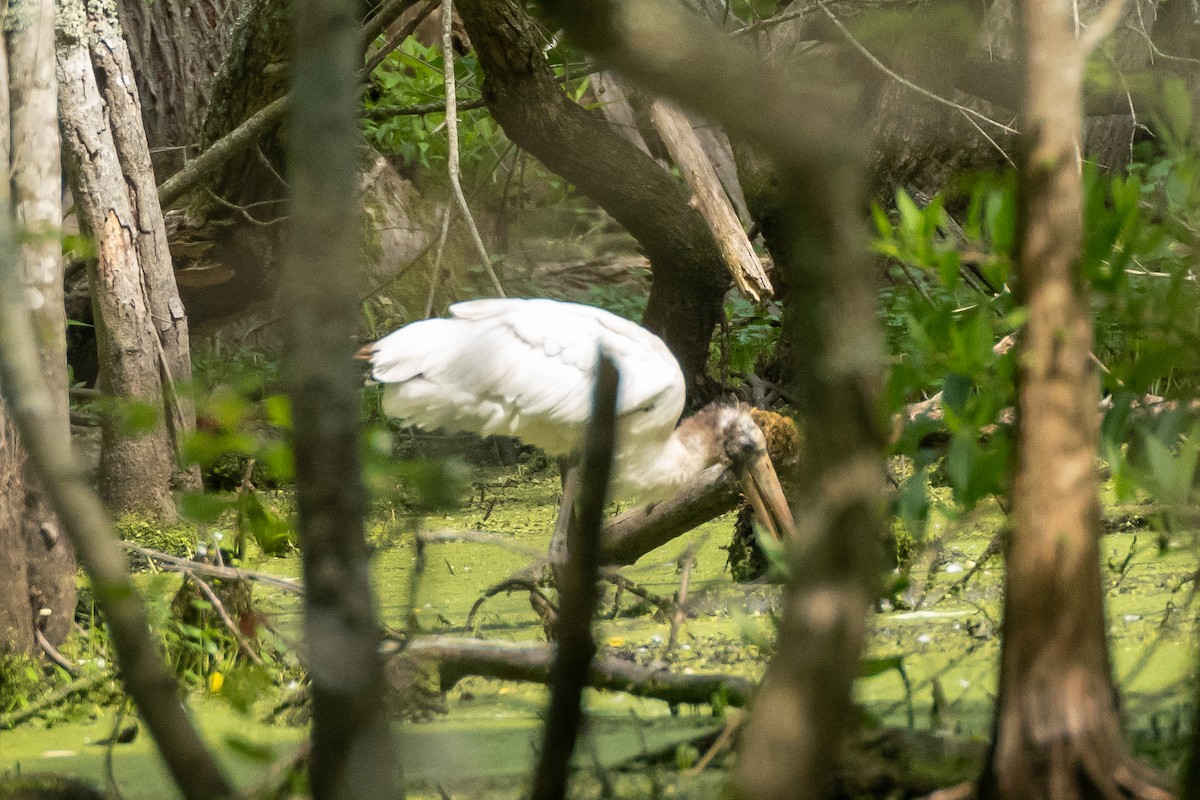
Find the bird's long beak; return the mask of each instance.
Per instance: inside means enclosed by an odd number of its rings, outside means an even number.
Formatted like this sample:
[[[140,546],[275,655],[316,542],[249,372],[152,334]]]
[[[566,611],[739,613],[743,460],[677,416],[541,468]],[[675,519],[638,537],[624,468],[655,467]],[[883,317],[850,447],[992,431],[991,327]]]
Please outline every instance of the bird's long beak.
[[[743,492],[759,520],[777,540],[794,538],[796,534],[794,519],[769,456],[764,450],[747,462],[741,471],[740,478]]]

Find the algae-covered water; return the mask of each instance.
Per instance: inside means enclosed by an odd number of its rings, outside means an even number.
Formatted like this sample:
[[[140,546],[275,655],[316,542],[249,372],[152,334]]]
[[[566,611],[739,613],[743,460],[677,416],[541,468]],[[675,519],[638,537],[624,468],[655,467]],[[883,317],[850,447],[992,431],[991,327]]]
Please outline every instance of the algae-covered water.
[[[934,515],[929,544],[916,555],[911,575],[876,612],[856,696],[869,723],[979,738],[987,736],[997,677],[1002,576],[999,559],[982,560],[1000,522],[999,510],[984,508],[962,519]],[[479,470],[465,503],[453,512],[416,518],[398,501],[375,503],[371,525],[377,598],[383,622],[398,630],[415,623],[423,633],[477,636],[507,641],[542,641],[543,628],[524,591],[497,595],[484,604],[470,631],[465,626],[468,613],[484,588],[519,570],[547,548],[559,487],[557,475],[523,470]],[[1128,727],[1140,750],[1170,769],[1191,724],[1195,610],[1191,595],[1195,560],[1191,536],[1164,537],[1144,528],[1104,536],[1111,651]],[[669,649],[671,625],[635,596],[608,588],[599,610],[596,638],[605,652],[682,672],[724,672],[758,679],[771,649],[778,588],[733,584],[724,561],[733,523],[731,515],[702,526],[623,570],[624,576],[653,594],[670,597],[680,588],[682,558],[691,557],[688,615]],[[468,677],[446,693],[444,714],[419,722],[397,722],[397,744],[409,792],[419,796],[520,796],[538,740],[545,695],[542,687]],[[588,692],[589,728],[577,755],[580,796],[713,797],[724,779],[721,769],[687,770],[699,754],[691,743],[722,728],[724,709],[677,707],[620,693]],[[272,762],[296,748],[305,729],[262,722],[283,691],[267,689],[248,715],[239,715],[212,685],[190,696],[198,721],[240,786],[254,786]],[[109,748],[94,744],[111,733],[115,710],[106,706],[81,720],[49,726],[38,720],[0,734],[0,772],[56,771],[79,775],[104,785]],[[112,749],[112,772],[126,800],[172,796],[170,785],[145,734]],[[255,596],[284,640],[300,634],[299,604],[294,597],[259,586]],[[425,546],[423,569],[414,577],[416,531],[484,531],[500,536],[500,544],[478,539]],[[286,575],[298,574],[298,558],[253,558],[250,568]]]

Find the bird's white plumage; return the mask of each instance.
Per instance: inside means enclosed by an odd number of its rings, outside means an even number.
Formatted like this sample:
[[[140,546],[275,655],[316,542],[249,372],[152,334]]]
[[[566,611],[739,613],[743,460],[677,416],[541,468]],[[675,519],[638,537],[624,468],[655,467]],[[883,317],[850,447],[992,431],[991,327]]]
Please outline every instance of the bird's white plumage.
[[[674,462],[689,457],[677,450],[672,435],[684,406],[685,385],[679,365],[661,339],[636,324],[596,307],[542,299],[484,299],[452,305],[450,318],[425,320],[408,325],[379,340],[371,349],[372,378],[385,384],[382,406],[388,415],[419,427],[515,436],[556,456],[578,451],[589,412],[599,347],[616,361],[619,371],[616,489],[619,494],[631,494],[646,481],[661,482],[663,476],[651,477],[667,454]]]

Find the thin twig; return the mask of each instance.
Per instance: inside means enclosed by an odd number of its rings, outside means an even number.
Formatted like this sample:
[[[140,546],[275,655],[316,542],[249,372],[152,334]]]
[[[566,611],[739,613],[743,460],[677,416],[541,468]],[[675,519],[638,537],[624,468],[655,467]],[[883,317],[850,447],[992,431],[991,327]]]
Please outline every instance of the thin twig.
[[[181,567],[179,571],[195,583],[211,604],[225,626],[234,637],[242,651],[258,666],[263,666],[264,662],[254,649],[239,627],[230,616],[223,603],[212,588],[203,580],[197,576],[193,570]]]
[[[271,586],[298,595],[303,595],[304,591],[303,585],[290,579],[286,579],[270,574],[238,568],[209,565],[174,556],[128,542],[122,541],[118,543],[127,550],[163,564],[168,570],[177,571],[191,570],[196,573],[224,579],[245,579]]]
[[[440,282],[441,265],[453,212],[453,206],[447,206],[443,213],[441,231],[437,243],[432,270],[429,292],[423,314],[423,318],[427,319],[432,316],[433,306],[437,289]]]
[[[506,297],[492,264],[468,205],[460,183],[456,88],[452,34],[453,0],[442,0],[443,26],[442,37],[443,67],[446,101],[446,113],[445,122],[449,144],[448,159],[448,173],[453,191],[483,266],[499,297]]]
[[[1015,162],[1011,157],[977,122],[964,112],[959,111],[964,117],[985,139],[989,143],[996,149],[1011,167],[1016,168]]]
[[[780,24],[812,13],[814,7],[806,5],[797,11],[788,11],[775,16],[757,21],[735,30],[730,33],[731,36],[739,36],[755,32],[762,29]]]
[[[300,771],[309,758],[311,751],[311,739],[306,738],[301,743],[291,754],[274,762],[254,788],[249,791],[243,796],[247,798],[270,798],[287,796],[284,790],[294,775]]]
[[[429,545],[446,544],[464,542],[496,546],[517,554],[532,558],[540,558],[543,554],[538,550],[515,543],[511,536],[503,536],[484,531],[470,530],[445,530],[427,533],[419,533],[418,538],[424,544]]]
[[[692,547],[688,547],[680,559],[683,565],[675,611],[672,617],[666,650],[667,654],[672,653],[675,647],[679,630],[687,616],[687,610],[688,592],[691,574],[694,563],[694,552]]]
[[[740,729],[746,718],[744,713],[736,709],[727,715],[724,726],[715,741],[691,769],[688,773],[689,778],[699,775],[718,754],[730,745],[736,732]]]
[[[973,109],[940,96],[912,82],[890,69],[854,37],[853,35],[829,8],[823,3],[819,3],[820,8],[839,30],[851,45],[871,63],[891,78],[907,88],[935,102],[966,114],[996,127],[1004,132],[1014,134],[1019,133],[1015,128],[995,120]]]
[[[438,113],[445,113],[447,107],[445,102],[432,102],[403,106],[376,106],[368,109],[364,112],[364,116],[369,119],[387,119],[403,116],[420,116]],[[481,98],[457,102],[454,109],[459,113],[487,107],[486,102]]]
[[[80,674],[79,668],[65,657],[48,640],[40,628],[36,627],[34,629],[36,641],[50,660],[69,674],[74,678],[78,678]]]
[[[249,208],[259,205],[273,204],[287,202],[282,199],[261,201],[245,206],[236,204],[220,196],[210,188],[205,187],[207,194],[220,205],[239,213],[250,223],[262,227],[269,227],[284,221],[289,217],[285,215],[271,220],[260,220],[252,216],[249,212]]]
[[[407,39],[430,13],[437,4],[437,0],[428,0],[409,20],[405,25],[386,41],[384,45],[368,60],[364,70],[364,74],[369,75],[396,49]],[[364,30],[364,40],[368,35],[372,40],[383,32],[383,25],[377,31],[374,26],[366,26]],[[369,46],[369,41],[364,44]]]
[[[5,730],[13,728],[47,709],[55,706],[78,694],[86,692],[113,678],[112,674],[107,671],[80,678],[30,704],[24,708],[0,716],[0,730]]]

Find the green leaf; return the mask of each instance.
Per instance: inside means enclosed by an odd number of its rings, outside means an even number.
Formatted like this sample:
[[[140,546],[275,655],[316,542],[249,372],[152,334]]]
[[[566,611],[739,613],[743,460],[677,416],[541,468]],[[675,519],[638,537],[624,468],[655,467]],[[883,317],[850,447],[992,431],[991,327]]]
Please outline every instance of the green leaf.
[[[1190,131],[1193,117],[1192,98],[1191,91],[1187,83],[1180,79],[1171,77],[1164,80],[1162,87],[1161,105],[1163,120],[1170,133],[1177,142],[1186,142]]]
[[[239,493],[237,505],[237,521],[239,530],[243,535],[248,532],[262,551],[269,555],[285,555],[292,547],[291,527],[287,521],[279,518],[263,505],[256,493],[250,488]]]
[[[893,656],[875,657],[863,659],[860,663],[859,676],[863,678],[872,678],[893,671],[904,672],[903,656],[897,655]]]
[[[216,521],[222,514],[233,506],[233,501],[227,497],[220,495],[202,492],[186,492],[179,496],[179,505],[180,513],[187,519],[198,524],[210,524]]]

